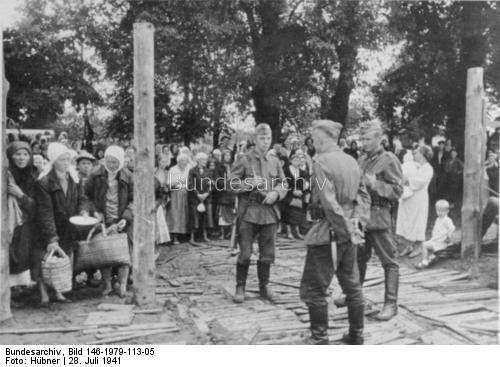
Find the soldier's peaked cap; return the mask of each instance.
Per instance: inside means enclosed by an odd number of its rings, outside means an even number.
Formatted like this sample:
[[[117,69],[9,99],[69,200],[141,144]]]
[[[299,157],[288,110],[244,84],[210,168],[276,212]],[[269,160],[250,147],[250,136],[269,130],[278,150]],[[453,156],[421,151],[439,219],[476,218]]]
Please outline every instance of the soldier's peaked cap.
[[[314,120],[311,126],[313,130],[316,129],[322,129],[328,134],[333,137],[338,137],[340,134],[343,127],[340,123],[330,120]]]

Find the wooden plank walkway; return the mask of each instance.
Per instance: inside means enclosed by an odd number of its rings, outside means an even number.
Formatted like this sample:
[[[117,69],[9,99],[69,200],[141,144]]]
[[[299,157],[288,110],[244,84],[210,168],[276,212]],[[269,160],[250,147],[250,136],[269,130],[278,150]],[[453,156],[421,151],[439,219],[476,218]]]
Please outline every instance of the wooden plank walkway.
[[[251,265],[247,287],[247,300],[239,306],[231,302],[234,289],[234,265],[237,258],[229,256],[228,242],[218,242],[211,246],[191,249],[200,255],[201,267],[205,268],[208,274],[203,279],[189,278],[187,285],[183,279],[173,280],[177,287],[172,287],[168,281],[158,286],[162,293],[183,294],[189,298],[188,317],[192,318],[198,331],[218,344],[217,335],[222,330],[233,336],[228,343],[257,344],[303,344],[308,334],[309,320],[307,308],[299,299],[299,285],[306,252],[304,247],[298,242],[278,238],[276,262],[272,270],[273,289],[278,295],[276,303],[272,304],[259,298],[256,267]],[[364,293],[367,302],[365,338],[367,344],[498,344],[498,291],[479,287],[477,283],[469,280],[469,274],[443,269],[419,271],[405,267],[401,267],[399,315],[388,322],[378,322],[372,317],[383,304],[384,284],[383,271],[376,258],[369,264]],[[330,302],[330,340],[336,344],[348,326],[346,308],[338,309]],[[330,288],[332,298],[339,295],[340,289],[335,279]]]

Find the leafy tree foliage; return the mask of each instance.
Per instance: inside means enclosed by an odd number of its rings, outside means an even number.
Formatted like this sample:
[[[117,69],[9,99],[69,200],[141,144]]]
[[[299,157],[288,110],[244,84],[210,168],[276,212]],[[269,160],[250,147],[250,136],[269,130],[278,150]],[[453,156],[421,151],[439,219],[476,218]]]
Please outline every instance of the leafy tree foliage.
[[[395,131],[410,125],[420,134],[432,135],[436,127],[443,126],[459,150],[463,153],[465,118],[465,94],[467,69],[471,67],[486,67],[486,87],[498,90],[499,50],[498,35],[500,16],[497,3],[479,2],[417,2],[391,3],[389,16],[391,31],[404,42],[404,47],[395,65],[384,77],[375,90],[378,97],[378,112],[384,120],[389,121]]]
[[[65,100],[69,100],[77,106],[89,103],[98,104],[102,103],[101,97],[94,86],[99,77],[99,72],[95,67],[83,54],[85,43],[89,38],[88,31],[94,26],[89,20],[88,8],[78,5],[78,1],[58,2],[46,0],[27,0],[24,9],[23,19],[18,27],[4,30],[4,52],[6,76],[10,83],[7,105],[8,117],[22,123],[22,127],[42,127],[56,120],[58,114],[63,112]]]

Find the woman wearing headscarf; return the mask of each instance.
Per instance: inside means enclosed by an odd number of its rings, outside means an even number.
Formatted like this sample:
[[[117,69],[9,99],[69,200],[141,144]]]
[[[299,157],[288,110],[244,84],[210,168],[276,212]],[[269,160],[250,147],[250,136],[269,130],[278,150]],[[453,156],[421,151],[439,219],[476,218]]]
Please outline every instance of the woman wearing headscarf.
[[[104,153],[104,164],[91,174],[85,185],[85,194],[97,214],[96,216],[103,219],[108,232],[126,230],[129,242],[129,251],[131,251],[133,236],[133,213],[132,209],[133,193],[133,179],[131,173],[124,167],[125,155],[123,148],[116,146],[109,146]],[[119,284],[119,296],[123,298],[127,295],[126,291],[129,272],[129,265],[123,265],[118,268]],[[103,296],[109,295],[112,291],[112,267],[101,269],[104,282]]]
[[[404,170],[405,174],[403,178],[403,195],[399,202],[396,225],[396,234],[400,236],[409,243],[400,255],[402,256],[409,254],[413,249],[412,247],[418,242],[425,241],[425,235],[427,223],[429,202],[428,187],[433,176],[433,169],[430,164],[433,154],[433,150],[428,146],[424,145],[417,148],[414,152],[414,166],[411,166],[411,162],[405,162],[409,167]],[[416,256],[417,252],[413,251],[410,255],[412,257]],[[421,246],[415,246],[416,249]]]
[[[50,303],[46,285],[41,277],[41,262],[43,257],[53,253],[63,257],[68,255],[71,259],[78,239],[76,230],[69,220],[72,216],[83,214],[86,208],[84,197],[79,182],[78,172],[71,165],[71,152],[66,146],[57,142],[49,144],[47,153],[49,160],[35,185],[35,197],[37,205],[36,213],[38,224],[39,236],[34,253],[35,262],[32,275],[38,281],[42,306]],[[60,292],[56,291],[56,300],[62,302],[68,301]]]
[[[178,144],[174,144],[176,143],[170,145],[170,151],[171,155],[170,163],[168,167],[169,169],[172,168],[177,165],[177,157],[179,153],[179,149]]]
[[[301,155],[302,151],[298,150],[290,157],[290,165],[285,168],[284,172],[289,189],[284,200],[284,222],[287,226],[287,237],[294,240],[294,236],[299,239],[303,239],[299,231],[299,226],[305,221],[306,213],[306,196],[309,191],[309,176],[307,170],[301,169]]]
[[[197,165],[190,169],[188,177],[188,188],[189,210],[191,236],[190,243],[195,246],[200,244],[196,240],[196,232],[201,230],[204,242],[209,242],[207,234],[207,228],[213,228],[213,219],[210,214],[212,209],[212,192],[215,188],[207,166],[208,158],[207,153],[199,152],[196,156]]]
[[[30,277],[29,270],[31,266],[31,258],[33,235],[33,227],[35,203],[34,197],[36,169],[33,165],[32,152],[28,143],[20,141],[15,141],[8,146],[7,151],[7,157],[9,161],[9,170],[7,191],[9,204],[9,224],[14,223],[9,230],[12,236],[9,249],[10,261],[10,286],[23,285],[30,285]]]
[[[184,235],[189,233],[189,210],[187,184],[189,169],[189,157],[185,154],[179,154],[176,159],[177,164],[169,170],[167,177],[167,187],[170,191],[170,201],[167,207],[167,219],[168,227],[172,236],[173,245],[179,245],[179,236]]]

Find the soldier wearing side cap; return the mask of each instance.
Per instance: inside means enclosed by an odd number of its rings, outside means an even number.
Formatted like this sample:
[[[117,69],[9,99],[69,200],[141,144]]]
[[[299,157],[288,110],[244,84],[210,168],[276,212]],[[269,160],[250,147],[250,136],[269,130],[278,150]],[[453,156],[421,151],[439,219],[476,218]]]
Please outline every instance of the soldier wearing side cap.
[[[240,251],[236,267],[236,289],[234,303],[244,302],[246,281],[248,273],[253,242],[257,238],[259,249],[259,259],[257,263],[257,272],[259,280],[260,296],[267,299],[272,300],[274,296],[269,286],[270,269],[275,257],[275,238],[280,216],[278,201],[285,198],[287,191],[287,187],[284,174],[278,159],[267,154],[271,145],[272,137],[271,129],[269,125],[262,123],[255,127],[255,146],[236,161],[228,177],[228,188],[239,196],[237,215],[238,242],[240,247]]]
[[[397,304],[399,277],[399,266],[396,258],[397,248],[391,232],[391,207],[401,196],[403,191],[402,180],[402,170],[400,162],[394,154],[385,150],[382,144],[383,136],[383,130],[380,124],[375,121],[362,126],[361,133],[362,148],[364,153],[360,158],[358,162],[363,173],[363,178],[371,198],[371,215],[366,231],[366,244],[360,248],[358,255],[358,262],[361,284],[363,284],[366,273],[367,264],[373,248],[380,259],[385,273],[385,298],[384,307],[376,317],[380,321],[388,321],[397,314]]]
[[[348,344],[363,344],[364,306],[357,262],[357,246],[363,242],[363,229],[368,220],[370,207],[370,198],[362,182],[362,174],[354,158],[343,152],[337,144],[342,125],[328,120],[317,120],[312,122],[312,138],[317,155],[314,160],[311,184],[312,195],[310,209],[314,224],[306,236],[307,253],[300,288],[301,299],[308,306],[310,319],[311,344],[328,344],[328,311],[327,294],[328,288],[335,273],[346,296],[348,309],[349,331],[342,339]]]

